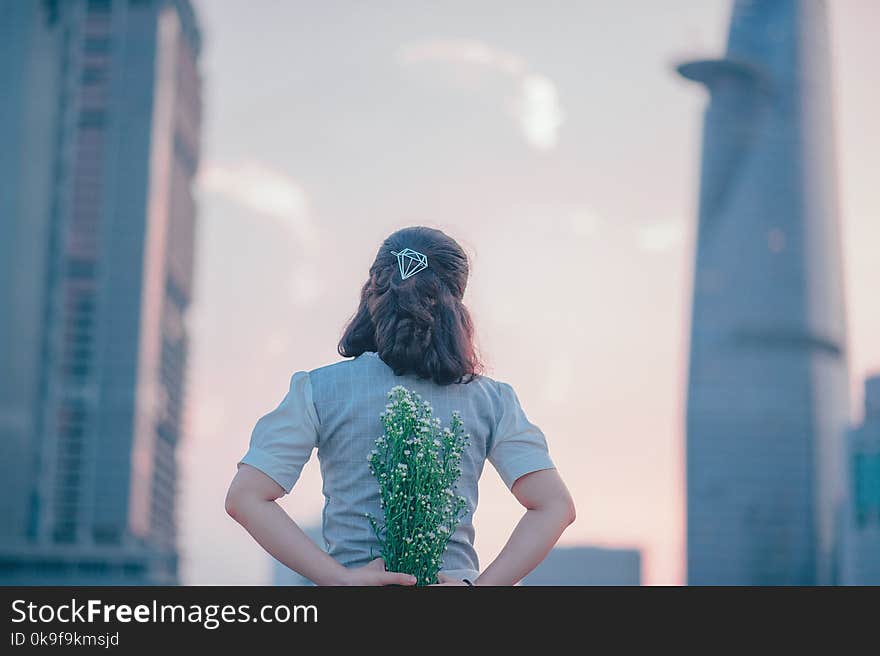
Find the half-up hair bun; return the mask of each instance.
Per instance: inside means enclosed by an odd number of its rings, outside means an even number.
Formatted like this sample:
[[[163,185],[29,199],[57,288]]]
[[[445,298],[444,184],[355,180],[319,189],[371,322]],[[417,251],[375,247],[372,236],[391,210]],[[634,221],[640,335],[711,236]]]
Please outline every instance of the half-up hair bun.
[[[455,240],[439,230],[420,226],[402,229],[392,234],[381,245],[362,290],[358,310],[346,327],[338,347],[341,356],[354,357],[372,350],[398,375],[414,374],[421,378],[429,378],[441,385],[469,382],[483,370],[473,344],[473,325],[469,314],[462,301],[467,284],[469,268],[467,255]],[[400,271],[398,255],[407,249],[423,254],[429,265],[415,274],[404,278]]]

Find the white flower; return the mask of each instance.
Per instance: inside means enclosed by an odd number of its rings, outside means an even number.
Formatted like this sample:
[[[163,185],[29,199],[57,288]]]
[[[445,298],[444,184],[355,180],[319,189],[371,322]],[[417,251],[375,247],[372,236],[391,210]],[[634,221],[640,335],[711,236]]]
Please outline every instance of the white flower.
[[[395,517],[391,526],[379,525],[371,519],[378,538],[380,530],[385,530],[385,540],[396,534],[397,545],[390,544],[394,556],[413,559],[420,578],[431,575],[431,567],[438,566],[446,544],[467,505],[464,499],[455,495],[455,486],[460,476],[461,456],[466,439],[459,413],[454,413],[450,428],[442,428],[440,418],[434,416],[429,403],[416,394],[397,385],[389,394],[389,402],[381,416],[384,434],[375,439],[375,448],[368,459],[370,471],[378,480],[381,506],[388,519]],[[413,524],[405,517],[415,506],[421,516],[417,529],[404,530],[405,526]],[[405,462],[389,463],[388,458],[399,449]],[[413,490],[414,479],[425,485]],[[408,468],[408,461],[413,463],[413,469]]]

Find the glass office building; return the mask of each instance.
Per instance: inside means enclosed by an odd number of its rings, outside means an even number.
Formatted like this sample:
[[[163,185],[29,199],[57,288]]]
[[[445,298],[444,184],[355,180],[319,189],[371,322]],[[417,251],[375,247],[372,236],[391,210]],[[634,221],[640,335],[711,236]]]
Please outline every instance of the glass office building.
[[[188,0],[100,0],[36,1],[0,0],[0,73],[5,99],[0,105],[0,380],[0,584],[102,583],[164,584],[177,582],[175,519],[176,446],[181,438],[188,339],[185,319],[191,296],[196,211],[192,188],[198,160],[201,98],[198,62],[200,38],[195,16]]]
[[[848,446],[849,499],[843,519],[842,577],[841,582],[848,585],[880,585],[880,376],[873,376],[866,381],[865,388],[864,418],[862,424],[849,432]]]
[[[722,59],[687,62],[678,67],[681,75],[704,84],[710,95],[704,123],[687,402],[687,565],[690,584],[817,584],[837,581],[836,519],[845,496],[845,436],[848,414],[846,335],[831,106],[827,7],[819,0],[741,0],[734,3],[726,53]]]
[[[555,546],[546,557],[521,583],[527,586],[638,586],[641,582],[641,554],[639,550],[583,546]]]

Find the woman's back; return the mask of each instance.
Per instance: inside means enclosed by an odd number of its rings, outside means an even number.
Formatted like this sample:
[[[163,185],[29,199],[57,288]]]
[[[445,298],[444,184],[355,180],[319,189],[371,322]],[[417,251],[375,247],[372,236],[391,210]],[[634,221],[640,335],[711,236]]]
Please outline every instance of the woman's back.
[[[522,474],[553,467],[543,433],[527,419],[511,386],[480,375],[470,382],[442,385],[411,375],[398,376],[373,352],[366,352],[356,358],[293,375],[290,391],[279,407],[258,421],[251,439],[251,448],[241,461],[258,467],[289,491],[314,447],[318,450],[325,500],[323,519],[325,546],[332,557],[347,567],[363,566],[379,554],[379,545],[366,514],[381,518],[378,485],[371,475],[367,459],[383,429],[378,415],[386,408],[389,389],[399,384],[417,393],[432,405],[434,415],[447,425],[454,410],[460,413],[470,440],[463,456],[457,492],[467,500],[466,511],[443,556],[443,572],[476,578],[480,568],[474,548],[473,514],[478,500],[478,482],[487,458],[495,465],[508,487]]]

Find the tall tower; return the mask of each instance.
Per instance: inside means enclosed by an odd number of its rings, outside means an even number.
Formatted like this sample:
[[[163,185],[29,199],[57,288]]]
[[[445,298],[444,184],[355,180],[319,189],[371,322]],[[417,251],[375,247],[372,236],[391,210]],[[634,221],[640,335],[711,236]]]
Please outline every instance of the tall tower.
[[[880,375],[875,375],[865,380],[864,413],[863,423],[849,431],[848,448],[849,499],[845,512],[841,514],[842,548],[840,583],[846,585],[880,585]]]
[[[711,95],[704,122],[687,409],[687,501],[688,581],[692,584],[815,584],[835,581],[835,518],[845,493],[844,440],[848,414],[846,335],[836,185],[826,8],[820,0],[739,0],[734,4],[726,54],[722,59],[687,62],[677,68],[684,77],[703,83]]]
[[[0,0],[0,75],[4,96],[0,111],[0,343],[0,584],[173,583],[178,579],[174,516],[176,471],[175,450],[181,435],[185,367],[188,342],[185,318],[191,295],[195,209],[191,187],[199,156],[200,82],[197,65],[201,38],[189,0]]]

